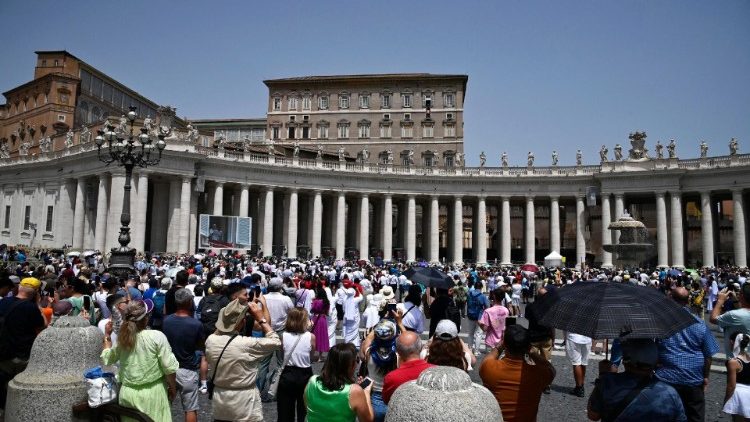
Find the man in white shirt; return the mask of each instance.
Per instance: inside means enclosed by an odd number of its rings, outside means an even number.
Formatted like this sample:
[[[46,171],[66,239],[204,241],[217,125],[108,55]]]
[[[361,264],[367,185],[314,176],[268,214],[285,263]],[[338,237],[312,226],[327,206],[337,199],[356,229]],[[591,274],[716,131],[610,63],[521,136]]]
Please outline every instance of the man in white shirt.
[[[269,283],[268,288],[269,293],[264,295],[270,316],[269,323],[274,331],[281,337],[286,323],[287,314],[290,309],[295,308],[293,302],[289,297],[282,294],[283,283],[280,278],[272,278]],[[256,385],[262,394],[269,380],[273,378],[274,372],[280,368],[283,363],[284,354],[282,349],[265,356],[259,366]],[[274,355],[276,360],[276,368],[269,375],[269,367]]]

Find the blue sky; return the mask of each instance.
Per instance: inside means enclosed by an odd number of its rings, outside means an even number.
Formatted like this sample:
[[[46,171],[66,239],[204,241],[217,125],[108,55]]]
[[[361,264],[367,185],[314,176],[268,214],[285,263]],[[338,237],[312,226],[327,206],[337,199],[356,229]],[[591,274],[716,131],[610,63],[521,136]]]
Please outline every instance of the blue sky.
[[[262,79],[301,75],[398,72],[466,73],[469,77],[465,114],[465,146],[468,164],[477,164],[480,151],[486,151],[489,165],[498,165],[501,152],[508,151],[511,164],[524,164],[527,151],[535,152],[538,165],[549,164],[552,149],[558,149],[561,164],[573,164],[576,149],[582,149],[585,163],[597,163],[600,145],[628,144],[628,132],[646,130],[651,150],[657,140],[677,139],[679,157],[697,157],[700,139],[709,142],[711,155],[727,154],[730,137],[740,139],[740,152],[750,152],[750,0],[701,1],[688,0],[634,1],[374,1],[262,2],[240,1],[132,1],[124,2],[4,0],[0,2],[0,21],[4,27],[3,58],[0,62],[0,88],[4,91],[32,79],[35,60],[33,51],[65,49],[156,102],[176,106],[179,115],[194,118],[256,117],[265,115],[267,91]]]

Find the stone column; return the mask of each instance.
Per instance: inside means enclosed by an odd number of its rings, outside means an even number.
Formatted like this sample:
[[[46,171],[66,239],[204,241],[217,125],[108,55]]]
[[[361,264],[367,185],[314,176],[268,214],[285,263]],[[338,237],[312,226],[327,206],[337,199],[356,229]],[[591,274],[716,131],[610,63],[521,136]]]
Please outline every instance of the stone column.
[[[416,261],[416,204],[414,195],[409,195],[407,202],[406,234],[406,258],[407,262],[412,262]]]
[[[73,232],[73,227],[70,223],[74,217],[74,196],[76,193],[76,179],[63,179],[60,188],[59,212],[56,212],[55,221],[56,232],[58,233],[60,244],[72,244]],[[0,198],[6,199],[4,185],[0,191]],[[5,207],[13,202],[4,202],[1,210],[4,218]]]
[[[249,186],[246,184],[242,184],[240,190],[239,207],[239,211],[238,215],[241,217],[248,217],[249,209]]]
[[[339,192],[337,197],[336,220],[336,241],[335,245],[336,253],[336,259],[341,259],[345,257],[346,214],[346,200],[344,192]]]
[[[478,197],[477,208],[477,231],[475,235],[477,236],[477,241],[476,264],[481,265],[485,265],[487,262],[487,235],[486,198],[483,194]]]
[[[624,193],[615,193],[615,208],[614,217],[615,221],[619,220],[622,216],[624,212]],[[614,244],[619,244],[619,238],[620,236],[619,231],[613,232]]]
[[[99,181],[96,213],[95,236],[95,244],[94,248],[104,253],[106,246],[106,240],[108,220],[108,195],[110,179],[108,173],[104,173],[99,176]]]
[[[213,197],[213,215],[223,215],[223,206],[224,196],[223,192],[224,182],[215,182],[214,192]]]
[[[602,215],[601,219],[602,223],[602,245],[608,245],[612,244],[612,234],[608,227],[611,222],[610,195],[609,193],[601,193],[602,207]],[[602,247],[602,268],[613,268],[612,258],[612,254],[606,251]]]
[[[665,192],[656,192],[657,231],[657,256],[658,267],[668,267],[669,258],[668,255],[668,237],[667,216],[665,196]]]
[[[559,200],[559,196],[550,196],[550,244],[551,250],[559,254],[561,249],[560,230]]]
[[[684,268],[683,237],[681,194],[678,192],[670,194],[671,200],[671,222],[672,248],[672,267],[679,268]]]
[[[453,236],[453,249],[452,254],[454,264],[463,264],[463,210],[462,199],[460,196],[456,196],[454,200]]]
[[[746,241],[745,218],[743,198],[741,189],[736,189],[732,191],[734,216],[733,217],[733,232],[735,265],[741,268],[747,267],[747,256]]]
[[[109,203],[109,210],[107,224],[105,250],[119,246],[118,240],[121,223],[121,217],[123,205],[123,201],[125,178],[124,174],[113,174],[111,178],[111,183]]]
[[[286,243],[287,251],[287,257],[292,258],[297,258],[298,226],[298,192],[296,188],[289,191],[288,200],[288,221],[287,225],[288,227]]]
[[[386,263],[392,260],[393,223],[392,218],[392,194],[385,194],[383,201],[383,259]]]
[[[369,208],[369,199],[368,194],[362,194],[360,199],[359,220],[359,242],[358,247],[360,254],[360,258],[369,261],[369,233],[370,223],[369,219],[370,215]]]
[[[190,210],[192,181],[192,177],[183,175],[180,198],[180,212],[178,240],[178,252],[181,253],[192,252],[189,251],[190,215]]]
[[[197,240],[198,212],[199,195],[200,194],[196,193],[191,196],[190,212],[189,233],[189,239],[188,243],[190,252],[197,250],[196,241]]]
[[[273,253],[273,240],[274,208],[274,193],[273,188],[267,188],[263,205],[263,215],[264,219],[263,224],[263,242],[261,248],[264,256],[271,256]]]
[[[141,252],[145,251],[146,226],[148,203],[148,174],[144,172],[139,172],[136,184],[137,193],[135,207],[134,219],[130,226],[133,237],[132,247]]]
[[[168,203],[169,217],[169,222],[167,232],[167,243],[166,252],[177,252],[179,248],[180,226],[180,208],[181,194],[180,179],[172,178],[169,182],[169,199]]]
[[[534,196],[526,196],[526,224],[524,241],[525,239],[525,245],[526,263],[535,263],[535,219]]]
[[[73,224],[73,248],[83,248],[84,234],[85,200],[85,179],[81,177],[77,180],[76,197]]]
[[[432,196],[430,202],[430,219],[429,228],[430,226],[429,235],[430,240],[429,242],[430,248],[428,260],[432,263],[440,263],[439,250],[439,243],[440,239],[439,234],[439,196]]]
[[[506,266],[511,265],[511,235],[510,202],[510,198],[504,195],[502,198],[501,226],[501,230],[499,234],[501,237],[501,265]]]
[[[585,212],[584,195],[577,195],[576,198],[576,262],[580,269],[584,269],[585,259],[585,239],[584,235],[585,223]]]
[[[701,231],[702,247],[703,251],[702,255],[704,267],[714,267],[714,244],[713,221],[712,210],[711,193],[710,192],[701,192]]]
[[[322,224],[323,226],[323,204],[321,191],[315,190],[314,194],[312,211],[313,215],[312,231],[311,252],[313,258],[321,257]]]

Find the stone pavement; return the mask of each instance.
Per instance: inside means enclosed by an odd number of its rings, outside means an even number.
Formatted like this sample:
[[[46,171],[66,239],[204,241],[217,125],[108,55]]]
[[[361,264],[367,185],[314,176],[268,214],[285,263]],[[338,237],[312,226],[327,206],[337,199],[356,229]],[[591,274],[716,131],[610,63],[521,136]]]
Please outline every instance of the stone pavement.
[[[571,422],[578,421],[587,421],[586,412],[587,401],[593,387],[593,382],[597,375],[597,363],[605,356],[592,354],[590,358],[589,370],[586,375],[586,398],[579,398],[568,393],[574,386],[572,368],[563,350],[554,350],[552,358],[552,362],[557,371],[557,375],[551,386],[551,394],[543,396],[540,404],[538,416],[538,421],[562,420]],[[706,395],[706,421],[731,421],[729,417],[721,412],[726,382],[721,355],[715,358]],[[205,395],[200,395],[200,404],[199,421],[212,421],[211,403]],[[264,417],[266,421],[276,421],[277,417],[276,407],[277,403],[263,403]],[[178,399],[172,405],[173,417],[175,421],[185,420]],[[481,384],[477,369],[481,363],[482,357],[478,357],[477,367],[469,373],[472,380],[477,383]],[[322,363],[313,364],[314,373],[319,374],[322,368]],[[711,327],[721,345],[722,335]],[[525,319],[519,318],[518,323],[523,325],[527,324]],[[461,337],[466,341],[466,333],[460,333]],[[561,339],[562,335],[559,331],[556,338]],[[428,333],[424,333],[424,339]]]

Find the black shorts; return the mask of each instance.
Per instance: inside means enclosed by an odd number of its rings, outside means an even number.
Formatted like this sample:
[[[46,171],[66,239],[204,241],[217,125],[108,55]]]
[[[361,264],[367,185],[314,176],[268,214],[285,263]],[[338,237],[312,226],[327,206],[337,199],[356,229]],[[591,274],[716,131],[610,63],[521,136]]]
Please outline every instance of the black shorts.
[[[344,317],[344,314],[343,305],[338,303],[334,306],[336,306],[337,314],[337,320],[339,321],[343,321]]]

